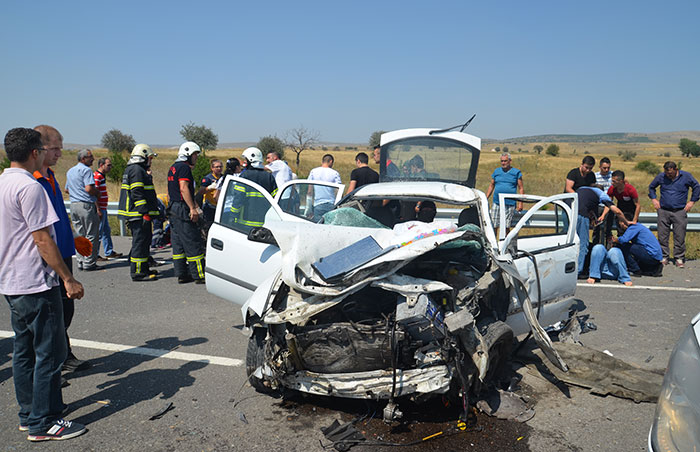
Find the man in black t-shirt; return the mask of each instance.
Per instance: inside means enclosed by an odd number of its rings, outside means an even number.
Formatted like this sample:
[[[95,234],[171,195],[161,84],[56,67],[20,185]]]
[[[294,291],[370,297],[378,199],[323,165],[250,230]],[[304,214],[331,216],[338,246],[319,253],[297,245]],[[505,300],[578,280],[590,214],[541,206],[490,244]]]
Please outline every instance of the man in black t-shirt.
[[[350,176],[351,180],[348,189],[348,193],[364,185],[379,182],[379,174],[368,166],[369,158],[365,152],[361,152],[356,155],[355,161],[357,168],[352,171]]]
[[[585,156],[580,167],[572,169],[567,175],[564,193],[574,193],[581,187],[588,186],[592,186],[596,184],[596,178],[592,170],[595,164],[595,159],[591,156]]]
[[[167,184],[170,201],[168,212],[168,217],[171,227],[171,240],[175,273],[178,278],[178,283],[182,284],[194,281],[198,284],[204,284],[205,252],[203,239],[198,226],[198,222],[201,213],[195,202],[195,188],[192,170],[201,151],[198,145],[193,142],[185,142],[180,147],[177,159],[168,171]]]

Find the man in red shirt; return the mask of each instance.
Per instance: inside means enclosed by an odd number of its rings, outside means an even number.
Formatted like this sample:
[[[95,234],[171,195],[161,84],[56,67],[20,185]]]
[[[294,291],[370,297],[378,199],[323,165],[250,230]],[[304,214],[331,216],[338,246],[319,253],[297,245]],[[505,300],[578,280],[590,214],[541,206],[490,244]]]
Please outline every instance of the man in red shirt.
[[[105,257],[98,257],[98,261],[105,261],[111,258],[118,258],[124,255],[114,251],[111,236],[111,229],[109,223],[107,212],[108,202],[108,197],[106,181],[106,175],[111,171],[112,165],[110,158],[100,158],[98,161],[98,168],[94,173],[95,186],[99,192],[98,201],[98,212],[100,216],[99,239],[104,248]]]
[[[638,220],[641,208],[636,189],[630,184],[625,181],[625,174],[622,170],[617,170],[612,173],[612,184],[607,193],[612,199],[613,195],[617,200],[617,207],[625,214],[629,214],[632,218],[631,222],[636,223]]]

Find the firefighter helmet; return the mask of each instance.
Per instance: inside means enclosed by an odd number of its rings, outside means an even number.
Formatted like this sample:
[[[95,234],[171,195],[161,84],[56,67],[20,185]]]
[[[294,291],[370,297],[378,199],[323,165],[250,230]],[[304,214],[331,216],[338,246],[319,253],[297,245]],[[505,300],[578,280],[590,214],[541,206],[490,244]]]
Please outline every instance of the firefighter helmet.
[[[134,147],[131,153],[131,157],[140,157],[145,160],[151,156],[156,157],[157,155],[151,148],[148,144],[138,144],[134,146]]]
[[[249,161],[252,167],[259,168],[263,168],[263,158],[262,151],[256,147],[249,147],[243,151],[242,155]]]
[[[178,157],[183,158],[188,158],[195,153],[202,153],[200,148],[195,142],[189,141],[182,144],[179,149],[178,153]]]

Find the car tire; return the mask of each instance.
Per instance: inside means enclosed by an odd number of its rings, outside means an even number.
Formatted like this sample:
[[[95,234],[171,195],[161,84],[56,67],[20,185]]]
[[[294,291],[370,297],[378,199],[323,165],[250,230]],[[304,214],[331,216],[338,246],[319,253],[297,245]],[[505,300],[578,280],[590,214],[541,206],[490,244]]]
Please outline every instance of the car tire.
[[[253,375],[257,368],[263,365],[265,360],[265,339],[267,335],[267,330],[264,328],[254,328],[252,334],[249,339],[246,355],[246,374],[249,382],[256,391],[263,393],[273,393],[272,389],[266,385],[263,379],[258,378]]]
[[[513,340],[514,336],[513,331],[505,322],[499,321],[492,321],[484,326],[482,333],[484,340],[488,347],[489,357],[489,366],[485,380],[486,383],[492,382],[497,383],[502,379],[509,379],[508,367],[513,347]]]

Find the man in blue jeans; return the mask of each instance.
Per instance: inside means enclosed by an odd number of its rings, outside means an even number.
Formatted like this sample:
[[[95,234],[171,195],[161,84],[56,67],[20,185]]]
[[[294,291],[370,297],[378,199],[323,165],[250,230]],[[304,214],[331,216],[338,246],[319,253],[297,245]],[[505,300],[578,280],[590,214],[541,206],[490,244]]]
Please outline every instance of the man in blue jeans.
[[[588,283],[592,284],[602,279],[616,280],[627,286],[632,286],[631,278],[628,272],[622,251],[618,248],[614,247],[607,251],[602,244],[597,244],[592,248],[590,261]]]
[[[39,131],[23,128],[14,128],[6,134],[4,144],[10,166],[0,176],[0,242],[0,291],[5,297],[11,310],[11,321],[15,336],[13,352],[13,376],[16,395],[19,406],[19,431],[29,431],[27,439],[31,441],[60,440],[75,437],[87,431],[83,425],[62,419],[61,414],[65,407],[61,391],[61,369],[66,357],[66,344],[61,295],[59,289],[59,277],[63,280],[68,297],[79,300],[84,294],[83,287],[69,271],[54,240],[54,224],[59,220],[45,190],[32,174],[41,169],[46,154]]]

